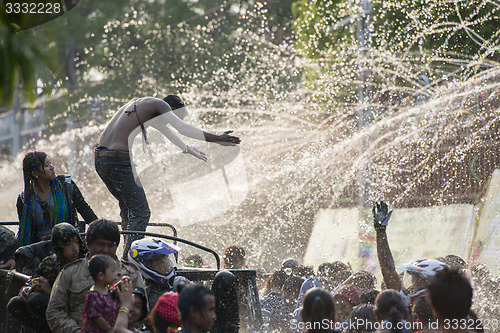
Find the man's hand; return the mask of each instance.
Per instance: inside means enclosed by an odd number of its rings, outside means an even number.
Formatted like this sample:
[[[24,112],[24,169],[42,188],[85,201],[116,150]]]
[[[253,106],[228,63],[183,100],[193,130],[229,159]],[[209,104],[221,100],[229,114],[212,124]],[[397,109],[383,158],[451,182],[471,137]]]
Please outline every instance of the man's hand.
[[[389,213],[387,203],[383,201],[378,201],[374,207],[373,205],[372,213],[373,211],[374,226],[376,230],[385,230],[385,229],[392,214],[393,210],[392,209]]]
[[[37,292],[43,293],[49,295],[50,295],[52,289],[47,279],[43,277],[38,277],[33,280],[33,284],[32,291]]]
[[[7,269],[11,270],[15,268],[15,260],[13,259],[9,259],[6,263],[2,264],[0,264],[0,268],[3,269]]]
[[[204,161],[205,162],[207,161],[207,157],[206,157],[205,153],[202,152],[196,149],[195,147],[187,146],[187,151],[186,153],[193,155],[193,156],[198,158]]]
[[[26,286],[21,289],[20,295],[19,295],[22,300],[26,302],[27,300],[28,295],[31,293],[32,289],[32,287],[30,287]]]
[[[240,138],[235,136],[230,135],[228,135],[234,131],[228,130],[230,131],[226,131],[222,134],[217,137],[217,139],[216,143],[227,146],[233,146],[240,143],[241,142]]]

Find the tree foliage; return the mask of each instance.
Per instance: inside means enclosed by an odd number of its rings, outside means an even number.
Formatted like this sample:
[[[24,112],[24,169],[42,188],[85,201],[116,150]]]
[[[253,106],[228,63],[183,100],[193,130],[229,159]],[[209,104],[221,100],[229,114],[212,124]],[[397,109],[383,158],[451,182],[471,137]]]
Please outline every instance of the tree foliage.
[[[499,55],[499,38],[500,31],[498,23],[500,8],[496,3],[489,1],[422,0],[418,1],[408,0],[373,0],[372,5],[371,46],[369,60],[369,66],[373,73],[371,80],[376,93],[384,94],[389,90],[399,89],[402,95],[421,90],[417,75],[424,74],[429,77],[431,84],[450,77],[467,77],[485,68],[498,65]],[[299,0],[293,3],[294,15],[294,30],[297,36],[297,49],[306,57],[311,59],[307,77],[321,98],[337,100],[350,103],[356,100],[355,88],[358,82],[358,76],[361,59],[356,38],[356,22],[360,15],[360,1],[332,0]]]
[[[14,33],[10,26],[9,20],[3,8],[0,11],[0,62],[2,65],[0,69],[1,87],[0,85],[0,105],[5,106],[10,106],[13,101],[13,97],[16,91],[21,85],[27,101],[32,102],[35,100],[38,82],[44,86],[46,91],[50,93],[52,80],[57,73],[57,68],[51,57],[51,48],[39,48],[33,41],[33,36],[31,31],[26,31]]]
[[[253,103],[256,94],[279,97],[289,86],[297,83],[299,74],[294,70],[290,37],[291,9],[281,4],[266,5],[258,3],[254,6],[244,2],[172,1],[153,0],[149,1],[130,0],[108,2],[97,5],[93,2],[82,2],[60,21],[45,25],[38,32],[42,39],[46,31],[52,31],[58,47],[58,62],[64,65],[66,80],[70,82],[65,103],[60,100],[51,104],[46,113],[49,123],[70,116],[77,126],[86,125],[90,119],[102,122],[124,101],[136,96],[159,95],[174,93],[189,95],[198,106],[222,106]],[[283,25],[271,30],[269,20]],[[277,14],[269,14],[270,8]],[[106,114],[98,113],[105,108]]]

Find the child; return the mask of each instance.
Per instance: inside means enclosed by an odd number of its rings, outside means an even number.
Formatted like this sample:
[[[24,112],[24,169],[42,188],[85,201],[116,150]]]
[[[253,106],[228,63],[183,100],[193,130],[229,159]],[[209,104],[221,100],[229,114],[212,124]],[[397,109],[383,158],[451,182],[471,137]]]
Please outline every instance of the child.
[[[103,332],[112,332],[116,319],[119,307],[120,307],[118,298],[114,294],[114,286],[112,286],[116,279],[117,274],[116,267],[116,263],[114,259],[106,255],[99,254],[93,256],[89,262],[89,270],[94,281],[94,284],[87,294],[84,309],[84,319],[82,332],[86,333]]]

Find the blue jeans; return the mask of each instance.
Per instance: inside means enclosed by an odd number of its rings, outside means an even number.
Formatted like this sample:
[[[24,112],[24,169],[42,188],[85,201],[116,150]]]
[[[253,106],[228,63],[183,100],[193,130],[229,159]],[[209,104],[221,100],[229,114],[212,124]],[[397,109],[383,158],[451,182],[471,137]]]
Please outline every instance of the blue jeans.
[[[97,173],[113,196],[119,201],[120,213],[122,225],[122,230],[141,231],[145,231],[150,218],[150,211],[145,193],[139,179],[135,179],[131,163],[130,158],[123,157],[95,156],[95,166]],[[142,236],[136,236],[128,235],[123,255],[125,260],[131,244],[134,240],[142,238]]]

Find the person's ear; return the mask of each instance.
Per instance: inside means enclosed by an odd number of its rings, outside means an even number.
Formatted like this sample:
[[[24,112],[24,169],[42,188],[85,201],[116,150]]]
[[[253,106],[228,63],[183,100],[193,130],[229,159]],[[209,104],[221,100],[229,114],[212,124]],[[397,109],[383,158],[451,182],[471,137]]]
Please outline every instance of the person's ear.
[[[38,178],[38,172],[39,171],[35,170],[31,172],[33,178],[36,178],[34,179]]]
[[[197,310],[194,306],[190,306],[189,311],[189,317],[192,321],[198,314],[198,311]]]
[[[104,278],[104,272],[99,272],[96,277],[96,280],[103,280]]]

